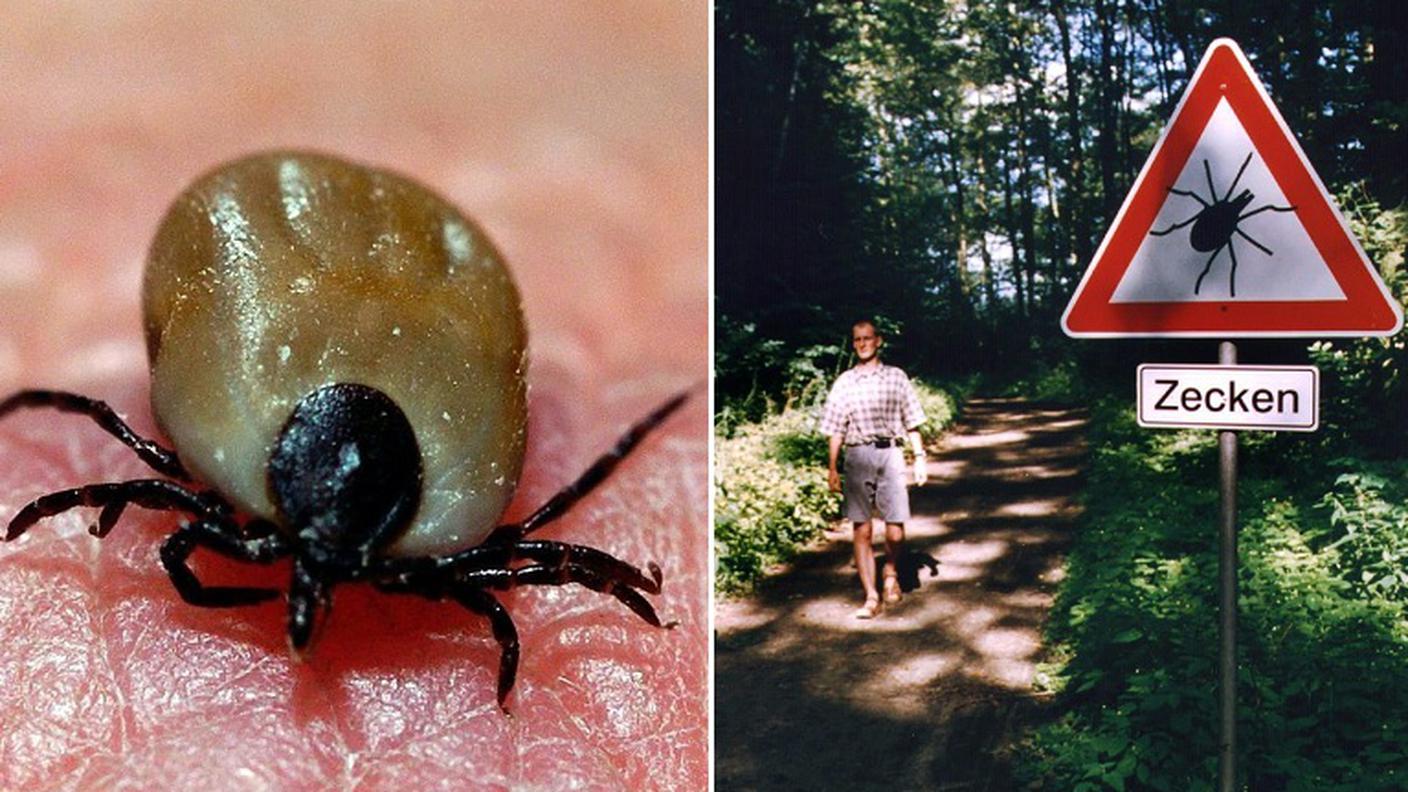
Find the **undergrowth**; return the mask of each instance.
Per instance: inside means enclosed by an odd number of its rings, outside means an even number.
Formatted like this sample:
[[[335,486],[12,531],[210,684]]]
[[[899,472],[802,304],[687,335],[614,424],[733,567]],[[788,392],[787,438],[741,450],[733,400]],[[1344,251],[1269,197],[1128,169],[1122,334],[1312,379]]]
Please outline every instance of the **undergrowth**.
[[[1386,790],[1408,788],[1408,595],[1408,463],[1331,456],[1325,440],[1302,436],[1242,434],[1239,490],[1239,759],[1244,787],[1257,790]],[[1018,773],[1032,789],[1211,790],[1217,777],[1217,457],[1214,432],[1156,432],[1136,427],[1129,408],[1105,400],[1094,408],[1090,440],[1093,451],[1081,532],[1068,558],[1067,576],[1046,629],[1054,661],[1039,677],[1059,693],[1064,716],[1034,732],[1020,749]]]

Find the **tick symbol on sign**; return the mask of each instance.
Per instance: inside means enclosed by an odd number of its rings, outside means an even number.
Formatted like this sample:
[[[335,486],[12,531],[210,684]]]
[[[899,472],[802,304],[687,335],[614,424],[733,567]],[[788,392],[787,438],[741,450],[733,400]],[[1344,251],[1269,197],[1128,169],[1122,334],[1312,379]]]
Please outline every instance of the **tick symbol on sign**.
[[[1238,263],[1231,235],[1237,234],[1269,256],[1274,252],[1240,229],[1241,221],[1265,211],[1285,212],[1294,211],[1294,206],[1281,207],[1268,204],[1242,213],[1255,197],[1249,189],[1244,189],[1235,199],[1231,196],[1253,156],[1250,151],[1237,172],[1236,176],[1224,195],[1219,199],[1208,160],[1203,160],[1211,201],[1205,200],[1195,192],[1171,186],[1167,189],[1172,194],[1190,197],[1199,202],[1203,208],[1188,219],[1160,231],[1152,231],[1150,236],[1163,236],[1191,224],[1190,243],[1195,251],[1212,253],[1195,283],[1194,294],[1198,294],[1202,283],[1220,252],[1226,247],[1231,259],[1229,278],[1230,297],[1235,297],[1235,277]]]

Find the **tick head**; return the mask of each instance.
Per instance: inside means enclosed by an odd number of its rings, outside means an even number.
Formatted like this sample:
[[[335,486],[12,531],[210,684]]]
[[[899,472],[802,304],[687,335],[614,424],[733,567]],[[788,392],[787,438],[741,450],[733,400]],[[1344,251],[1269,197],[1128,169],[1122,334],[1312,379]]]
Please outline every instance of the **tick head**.
[[[413,428],[400,408],[383,392],[361,384],[336,383],[319,388],[300,400],[279,435],[268,466],[268,488],[281,518],[298,539],[301,555],[326,578],[353,578],[367,563],[373,553],[400,535],[413,518],[419,506],[422,487],[421,457]]]
[[[1229,202],[1235,207],[1238,214],[1249,204],[1254,200],[1254,195],[1249,189],[1245,189]]]

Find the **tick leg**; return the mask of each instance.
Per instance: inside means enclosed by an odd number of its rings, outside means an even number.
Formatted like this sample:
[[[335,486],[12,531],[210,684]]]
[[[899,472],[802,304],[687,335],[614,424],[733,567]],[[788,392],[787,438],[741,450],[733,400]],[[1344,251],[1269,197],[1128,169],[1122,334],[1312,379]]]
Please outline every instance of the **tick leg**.
[[[1274,255],[1273,251],[1257,241],[1244,232],[1239,229],[1235,229],[1235,233],[1241,236],[1249,242],[1268,255]]]
[[[496,528],[491,540],[511,542],[558,518],[608,476],[621,460],[631,452],[651,430],[658,426],[687,399],[689,393],[683,392],[668,400],[635,424],[620,438],[612,449],[598,459],[576,480],[559,491],[527,518],[520,523],[503,525]]]
[[[1195,295],[1199,294],[1201,283],[1210,270],[1214,261],[1225,245],[1215,250],[1200,274],[1195,284]]]
[[[1196,200],[1204,207],[1208,207],[1210,204],[1202,199],[1199,195],[1191,191],[1177,189],[1174,187],[1170,187],[1169,192],[1173,194],[1190,197]]]
[[[1205,173],[1210,191],[1210,195],[1216,200],[1217,191],[1214,185],[1209,162],[1206,158],[1203,161]]]
[[[201,584],[186,562],[197,547],[205,547],[235,559],[264,564],[271,563],[289,554],[291,549],[286,539],[278,533],[258,539],[247,539],[233,522],[201,520],[181,527],[165,541],[160,552],[162,563],[183,600],[193,605],[208,607],[229,607],[255,604],[277,598],[281,593],[276,589],[244,587],[206,586]]]
[[[1230,296],[1235,298],[1235,277],[1238,264],[1235,254],[1235,246],[1229,241],[1226,246],[1231,258],[1231,263],[1229,280]]]
[[[290,650],[296,657],[300,657],[311,641],[316,620],[320,611],[325,613],[329,607],[328,588],[326,583],[313,574],[308,565],[301,557],[294,559],[292,579],[289,591],[288,616],[288,639]]]
[[[493,634],[500,647],[501,653],[497,687],[497,701],[501,709],[507,713],[505,702],[515,683],[520,653],[520,645],[516,628],[507,610],[488,592],[472,587],[454,587],[450,595],[460,604],[471,611],[483,615],[489,620]]]
[[[122,482],[94,484],[55,492],[40,497],[23,507],[10,522],[3,541],[16,539],[37,521],[80,506],[104,507],[97,526],[90,531],[99,536],[105,535],[124,505],[134,503],[149,509],[183,511],[199,516],[209,516],[225,513],[221,509],[223,503],[174,482],[158,479],[140,479]]]
[[[1173,225],[1168,228],[1161,231],[1151,231],[1150,236],[1161,236],[1166,235],[1178,229],[1186,226],[1196,221],[1199,215],[1194,215],[1194,216],[1185,221]]]
[[[112,529],[123,513],[127,504],[125,501],[113,501],[102,508],[97,521],[89,530],[90,534],[99,538],[105,537]]]
[[[109,405],[104,402],[68,392],[44,390],[26,390],[14,394],[0,402],[0,417],[20,408],[33,407],[48,407],[64,412],[76,413],[88,416],[104,430],[132,449],[140,459],[159,473],[182,480],[190,480],[190,476],[180,462],[175,452],[136,434],[117,414]]]
[[[678,622],[662,624],[649,602],[633,589],[583,566],[571,563],[561,566],[531,565],[515,569],[492,569],[471,571],[455,575],[457,581],[468,586],[506,590],[526,585],[561,585],[576,583],[598,592],[612,595],[647,623],[658,627],[673,628]]]
[[[496,542],[492,542],[439,558],[383,559],[370,574],[372,578],[387,581],[395,579],[406,581],[419,578],[453,575],[463,572],[487,569],[509,569],[519,560],[530,560],[554,567],[575,564],[603,576],[652,594],[658,594],[663,576],[659,567],[653,562],[647,565],[649,576],[637,568],[603,551],[585,546],[554,541],[528,540],[508,544]]]
[[[1253,153],[1250,151],[1240,167],[1223,200],[1225,201],[1229,199],[1249,163]]]
[[[1241,215],[1237,218],[1239,223],[1243,220],[1265,211],[1285,212],[1296,211],[1294,206],[1281,207],[1270,205],[1266,205]]]
[[[607,553],[590,547],[551,541],[523,541],[512,545],[514,556],[528,559],[555,567],[574,565],[579,566],[603,577],[644,591],[650,594],[659,594],[662,576],[659,566],[652,562],[647,565],[650,572],[649,579],[637,568]]]

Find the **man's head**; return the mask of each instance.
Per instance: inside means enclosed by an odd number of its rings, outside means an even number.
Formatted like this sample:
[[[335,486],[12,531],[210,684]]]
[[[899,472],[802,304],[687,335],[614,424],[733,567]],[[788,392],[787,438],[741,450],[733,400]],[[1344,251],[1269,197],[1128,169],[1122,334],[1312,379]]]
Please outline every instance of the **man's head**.
[[[876,357],[883,339],[872,320],[862,319],[852,325],[852,345],[861,363],[868,363]]]

